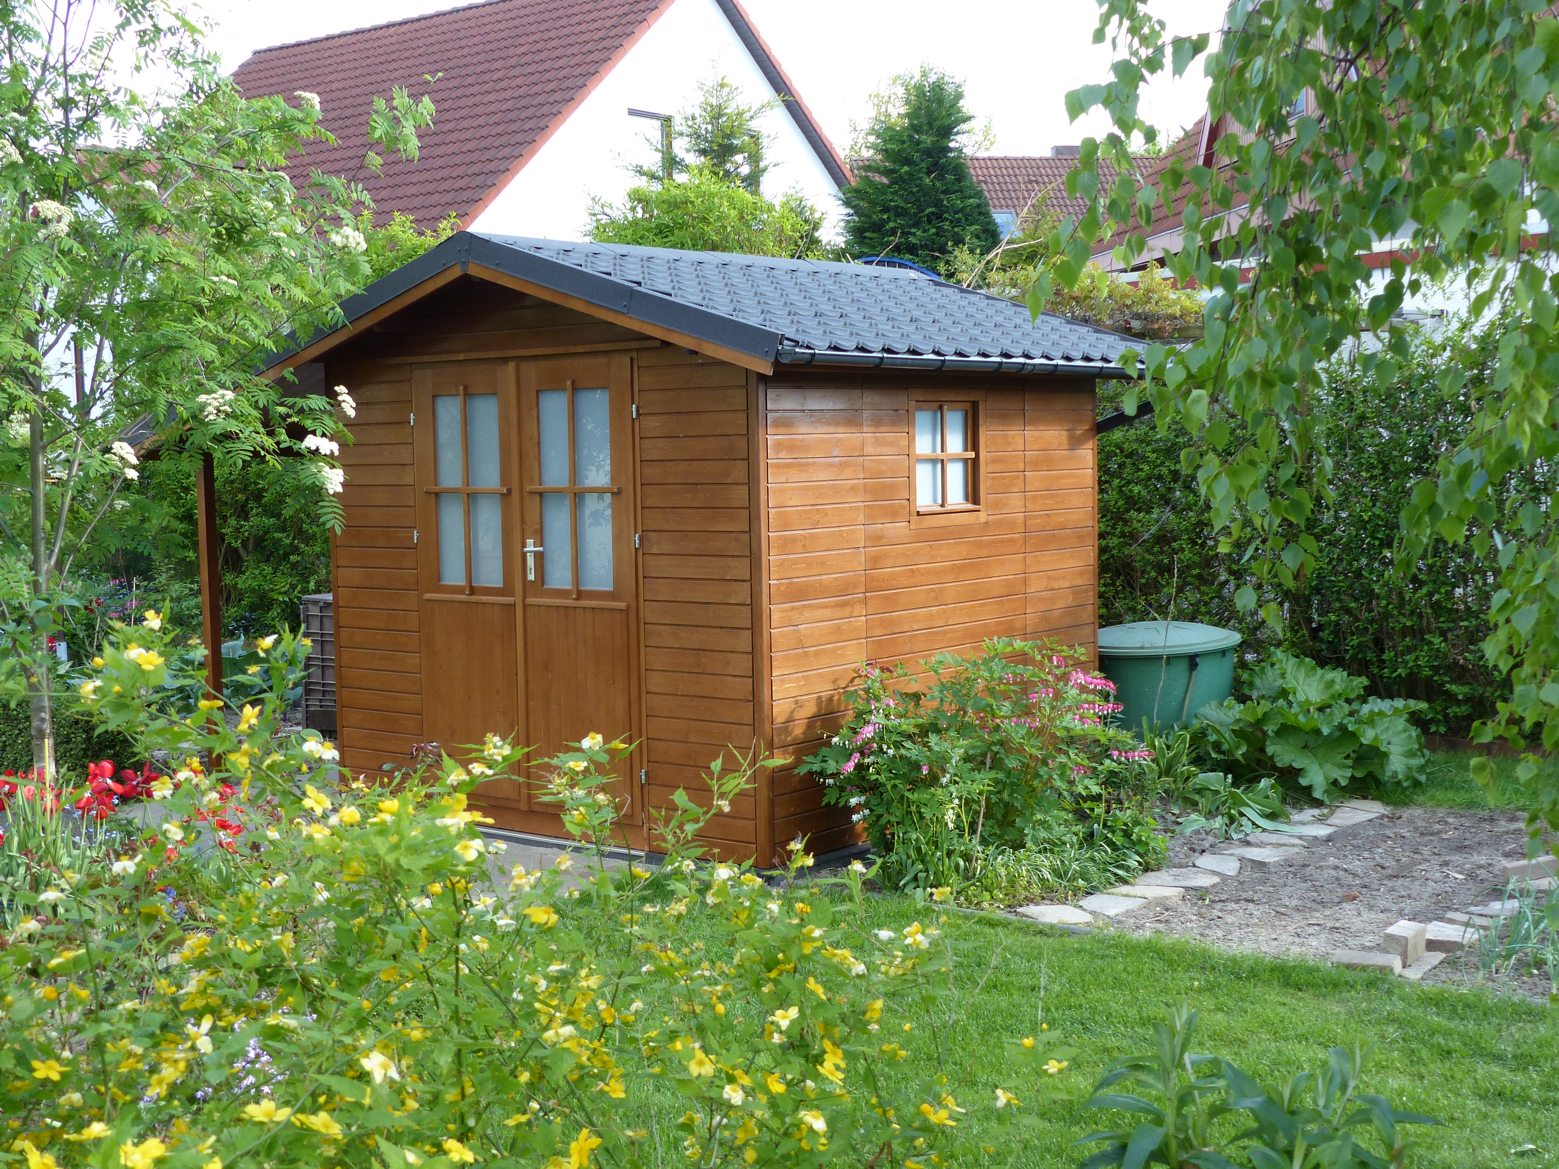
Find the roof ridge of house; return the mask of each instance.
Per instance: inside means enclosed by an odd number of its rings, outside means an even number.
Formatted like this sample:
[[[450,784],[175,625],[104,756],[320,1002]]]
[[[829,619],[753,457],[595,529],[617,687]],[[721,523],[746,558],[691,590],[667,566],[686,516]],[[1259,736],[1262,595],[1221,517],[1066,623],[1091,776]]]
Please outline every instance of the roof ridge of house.
[[[303,39],[297,41],[280,43],[253,50],[246,60],[271,52],[325,42],[362,33],[405,25],[482,7],[491,7],[506,4],[523,3],[527,0],[476,0],[471,3],[457,4],[434,11]]]

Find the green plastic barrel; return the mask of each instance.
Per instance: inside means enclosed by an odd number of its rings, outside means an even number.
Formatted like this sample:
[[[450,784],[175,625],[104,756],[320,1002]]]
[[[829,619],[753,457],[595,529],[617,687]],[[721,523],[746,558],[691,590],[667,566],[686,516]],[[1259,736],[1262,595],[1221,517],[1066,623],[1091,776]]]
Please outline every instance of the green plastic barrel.
[[[1232,694],[1234,653],[1242,638],[1234,631],[1192,622],[1143,621],[1101,628],[1097,639],[1101,672],[1117,685],[1116,700],[1122,704],[1121,725],[1138,733],[1144,721],[1164,727],[1185,724],[1208,702],[1220,702]]]

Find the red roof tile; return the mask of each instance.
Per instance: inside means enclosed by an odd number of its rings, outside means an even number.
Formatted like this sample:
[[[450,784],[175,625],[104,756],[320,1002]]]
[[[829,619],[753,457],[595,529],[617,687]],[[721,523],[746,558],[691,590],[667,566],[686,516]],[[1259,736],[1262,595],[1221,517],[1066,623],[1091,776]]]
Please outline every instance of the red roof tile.
[[[1068,198],[1065,187],[1066,174],[1077,166],[1079,159],[1075,156],[972,156],[967,161],[971,174],[984,191],[993,210],[1005,210],[1023,214],[1040,194],[1045,194],[1044,208],[1060,215],[1081,215],[1086,208],[1082,200]],[[1101,181],[1113,181],[1113,168],[1101,161]]]
[[[673,0],[489,0],[470,6],[259,51],[242,64],[233,78],[247,96],[291,95],[300,89],[320,95],[324,124],[340,138],[337,146],[313,144],[294,172],[295,181],[314,168],[363,181],[382,212],[403,212],[427,228],[453,212],[468,224]],[[389,160],[377,178],[358,171],[367,148],[366,122],[374,95],[388,98],[395,85],[432,96],[437,110],[432,128],[421,136],[421,158],[415,165]],[[423,77],[442,74],[431,86]]]

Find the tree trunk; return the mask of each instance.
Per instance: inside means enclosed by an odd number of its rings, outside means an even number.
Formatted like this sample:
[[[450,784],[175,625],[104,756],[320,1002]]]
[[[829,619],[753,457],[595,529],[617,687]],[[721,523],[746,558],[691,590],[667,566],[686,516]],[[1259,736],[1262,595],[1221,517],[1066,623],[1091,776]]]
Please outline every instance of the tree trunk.
[[[52,786],[55,776],[54,736],[48,639],[42,610],[35,614],[33,657],[28,673],[33,764],[36,773]],[[48,590],[50,579],[46,533],[46,490],[42,386],[35,379],[33,387],[36,397],[30,420],[31,539],[34,595],[41,599]]]

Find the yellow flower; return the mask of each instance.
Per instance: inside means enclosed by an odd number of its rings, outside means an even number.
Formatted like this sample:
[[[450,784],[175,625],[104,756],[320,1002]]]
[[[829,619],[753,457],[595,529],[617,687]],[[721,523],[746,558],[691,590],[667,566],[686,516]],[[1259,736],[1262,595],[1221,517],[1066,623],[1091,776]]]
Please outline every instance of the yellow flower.
[[[125,657],[139,665],[145,671],[149,672],[155,669],[164,662],[164,658],[153,651],[145,649],[137,645],[133,645],[125,652]]]
[[[168,1148],[162,1141],[156,1138],[149,1138],[138,1145],[126,1142],[119,1147],[119,1160],[126,1169],[151,1169],[155,1162],[167,1154]]]
[[[246,703],[242,708],[241,716],[236,728],[237,734],[244,734],[254,727],[262,713],[260,709]]]
[[[219,699],[202,699],[197,704],[199,708],[204,711],[209,711],[221,708],[224,704],[223,700]]]
[[[702,1049],[696,1051],[687,1066],[690,1074],[695,1077],[701,1077],[712,1076],[716,1065]]]
[[[956,1126],[957,1121],[952,1119],[947,1108],[934,1108],[930,1103],[921,1103],[919,1110],[933,1125],[948,1126]]]
[[[540,928],[550,928],[556,924],[559,919],[558,915],[551,907],[538,905],[526,907],[523,912],[530,920],[532,924]]]
[[[462,839],[455,844],[454,849],[462,860],[468,862],[474,861],[483,851],[483,843],[477,840],[467,839]]]
[[[80,1132],[73,1134],[68,1134],[65,1139],[75,1142],[82,1142],[96,1140],[108,1135],[112,1130],[101,1121],[94,1121]]]
[[[303,807],[317,815],[322,815],[331,807],[331,801],[319,792],[311,785],[306,785],[306,792],[305,797],[302,801]]]
[[[789,1025],[799,1016],[799,1008],[794,1006],[778,1010],[770,1016],[770,1020],[776,1028],[783,1032],[788,1030]]]
[[[338,819],[341,824],[348,826],[353,826],[359,823],[361,819],[361,813],[356,807],[348,806],[343,808],[338,815]]]
[[[764,1075],[765,1083],[770,1093],[774,1095],[784,1094],[787,1090],[787,1086],[782,1076],[777,1073],[769,1072]]]
[[[222,1159],[218,1156],[214,1156],[202,1164],[201,1169],[223,1169],[223,1164]]]
[[[1068,1061],[1058,1061],[1052,1058],[1043,1066],[1049,1075],[1054,1075],[1058,1074],[1068,1066]]]
[[[827,1000],[827,996],[824,990],[814,977],[809,976],[806,985],[807,989],[812,991],[825,1001]]]
[[[585,771],[588,765],[586,761],[580,760],[575,760],[569,762],[566,766],[570,769],[576,772],[581,772]]]
[[[365,1071],[369,1072],[376,1084],[383,1083],[387,1077],[398,1081],[401,1077],[394,1061],[379,1051],[374,1051],[358,1059]]]
[[[80,687],[80,692],[83,698],[89,701],[95,700],[97,696],[97,692],[100,688],[102,684],[100,680],[93,679],[83,682]]]
[[[594,1136],[588,1128],[582,1128],[577,1138],[570,1143],[569,1150],[570,1155],[569,1164],[570,1169],[588,1169],[591,1158],[591,1151],[602,1144],[601,1138]]]
[[[724,1088],[722,1094],[725,1099],[734,1106],[740,1106],[746,1097],[743,1089],[738,1083],[727,1083]]]
[[[931,889],[932,899],[937,902],[950,902],[953,897],[952,888],[944,886]]]
[[[148,608],[144,613],[143,626],[153,631],[157,631],[161,629],[163,623],[163,619],[161,615],[153,609]]]
[[[268,1098],[254,1104],[246,1105],[243,1111],[244,1116],[250,1120],[261,1123],[267,1123],[285,1121],[293,1111],[289,1108],[278,1108],[273,1100]]]
[[[821,1112],[814,1110],[801,1110],[797,1115],[797,1119],[818,1134],[824,1134],[827,1130],[827,1122]]]
[[[399,813],[400,807],[398,799],[386,799],[388,800],[379,801],[377,805],[379,812],[387,816],[391,816]]]
[[[262,638],[257,641],[257,649],[262,655],[270,650],[277,640],[277,635],[273,634]]]
[[[69,1069],[52,1058],[44,1061],[31,1060],[33,1078],[41,1080],[46,1079],[57,1082],[61,1079],[61,1074]]]
[[[19,1149],[26,1154],[28,1169],[60,1169],[53,1155],[39,1152],[30,1141],[22,1140]]]
[[[1031,1037],[1026,1037],[1021,1040],[1021,1046],[1027,1049],[1031,1049],[1034,1045],[1035,1040]]]
[[[581,746],[587,750],[599,750],[603,745],[604,741],[603,736],[595,732],[590,732],[581,742]]]
[[[294,1123],[328,1137],[343,1136],[344,1130],[328,1111],[322,1110],[315,1114],[300,1114],[294,1118]]]
[[[879,998],[868,1003],[864,1013],[864,1017],[867,1022],[875,1022],[880,1019],[884,1003],[884,1000]]]
[[[447,1138],[442,1143],[442,1148],[451,1161],[458,1163],[474,1164],[476,1160],[474,1153],[459,1141],[453,1138]]]
[[[1011,1105],[1016,1107],[1020,1105],[1020,1101],[1014,1096],[1003,1089],[998,1087],[995,1091],[996,1099],[996,1107],[1001,1108]]]

